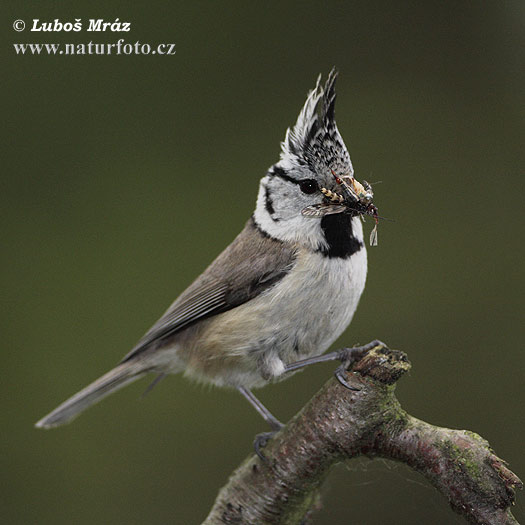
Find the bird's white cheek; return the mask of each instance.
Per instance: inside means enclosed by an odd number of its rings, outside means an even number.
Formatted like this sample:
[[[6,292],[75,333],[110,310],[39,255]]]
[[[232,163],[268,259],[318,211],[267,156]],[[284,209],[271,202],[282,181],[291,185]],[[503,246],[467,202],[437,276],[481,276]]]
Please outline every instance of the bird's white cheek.
[[[320,224],[320,220],[315,218],[305,218],[300,214],[301,205],[297,202],[297,209],[278,210],[274,215],[273,219],[266,207],[265,187],[263,178],[259,192],[254,217],[257,224],[262,230],[272,237],[287,242],[298,243],[309,247],[313,250],[321,249],[326,247],[326,242]]]

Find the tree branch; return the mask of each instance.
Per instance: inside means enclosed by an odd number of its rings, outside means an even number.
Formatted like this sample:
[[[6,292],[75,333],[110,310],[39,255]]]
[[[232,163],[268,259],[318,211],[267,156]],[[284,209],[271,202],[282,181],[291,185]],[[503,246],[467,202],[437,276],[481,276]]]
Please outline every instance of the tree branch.
[[[350,384],[361,389],[357,392],[344,388],[334,379],[329,380],[298,414],[272,439],[264,450],[266,463],[253,454],[239,466],[219,493],[205,525],[228,524],[302,524],[316,506],[319,488],[330,468],[335,464],[361,455],[382,457],[404,462],[425,476],[448,500],[453,509],[472,523],[496,525],[517,524],[509,509],[514,502],[515,488],[522,488],[522,483],[493,452],[485,440],[473,432],[447,429],[428,424],[407,414],[394,396],[395,382],[411,368],[406,355],[379,343],[354,365],[347,375]]]

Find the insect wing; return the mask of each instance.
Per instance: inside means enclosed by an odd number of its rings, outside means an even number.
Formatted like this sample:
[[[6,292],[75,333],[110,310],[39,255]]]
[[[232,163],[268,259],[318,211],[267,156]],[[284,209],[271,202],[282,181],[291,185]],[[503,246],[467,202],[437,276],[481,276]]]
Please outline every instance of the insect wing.
[[[371,232],[370,237],[370,246],[376,246],[378,245],[377,228],[377,224],[376,224]]]
[[[319,203],[321,204],[311,205],[306,207],[301,212],[304,217],[315,218],[320,218],[327,215],[336,214],[344,212],[346,208],[344,206],[337,204],[323,203]]]

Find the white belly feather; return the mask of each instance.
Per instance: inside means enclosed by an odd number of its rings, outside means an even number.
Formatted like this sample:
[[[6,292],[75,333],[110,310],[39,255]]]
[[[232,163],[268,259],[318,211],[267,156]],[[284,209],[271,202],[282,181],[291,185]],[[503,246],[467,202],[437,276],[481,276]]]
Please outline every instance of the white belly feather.
[[[284,370],[284,365],[310,356],[322,354],[344,331],[352,319],[365,285],[367,266],[367,251],[364,247],[347,259],[331,258],[305,250],[299,253],[295,266],[278,284],[247,303],[208,320],[198,338],[193,341],[192,348],[185,348],[183,353],[190,358],[186,365],[186,374],[218,385],[243,386],[250,387],[261,386],[271,379],[278,377]],[[208,367],[202,367],[203,360],[208,359]]]

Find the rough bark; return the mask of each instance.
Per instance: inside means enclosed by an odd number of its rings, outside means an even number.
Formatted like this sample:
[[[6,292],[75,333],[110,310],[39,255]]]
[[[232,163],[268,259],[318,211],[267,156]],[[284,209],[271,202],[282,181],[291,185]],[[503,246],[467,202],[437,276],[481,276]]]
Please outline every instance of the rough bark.
[[[453,509],[471,523],[497,525],[517,523],[510,511],[516,488],[522,488],[521,482],[494,453],[487,442],[474,432],[437,427],[412,417],[403,410],[394,395],[395,382],[411,368],[406,355],[378,343],[372,350],[351,367],[347,374],[347,382],[361,390],[355,392],[345,388],[334,379],[329,380],[296,416],[272,439],[264,450],[267,461],[262,461],[255,455],[250,456],[239,466],[219,493],[212,509],[204,524],[303,524],[317,504],[318,489],[334,464],[362,455],[381,457],[401,461],[423,474],[447,499]]]

